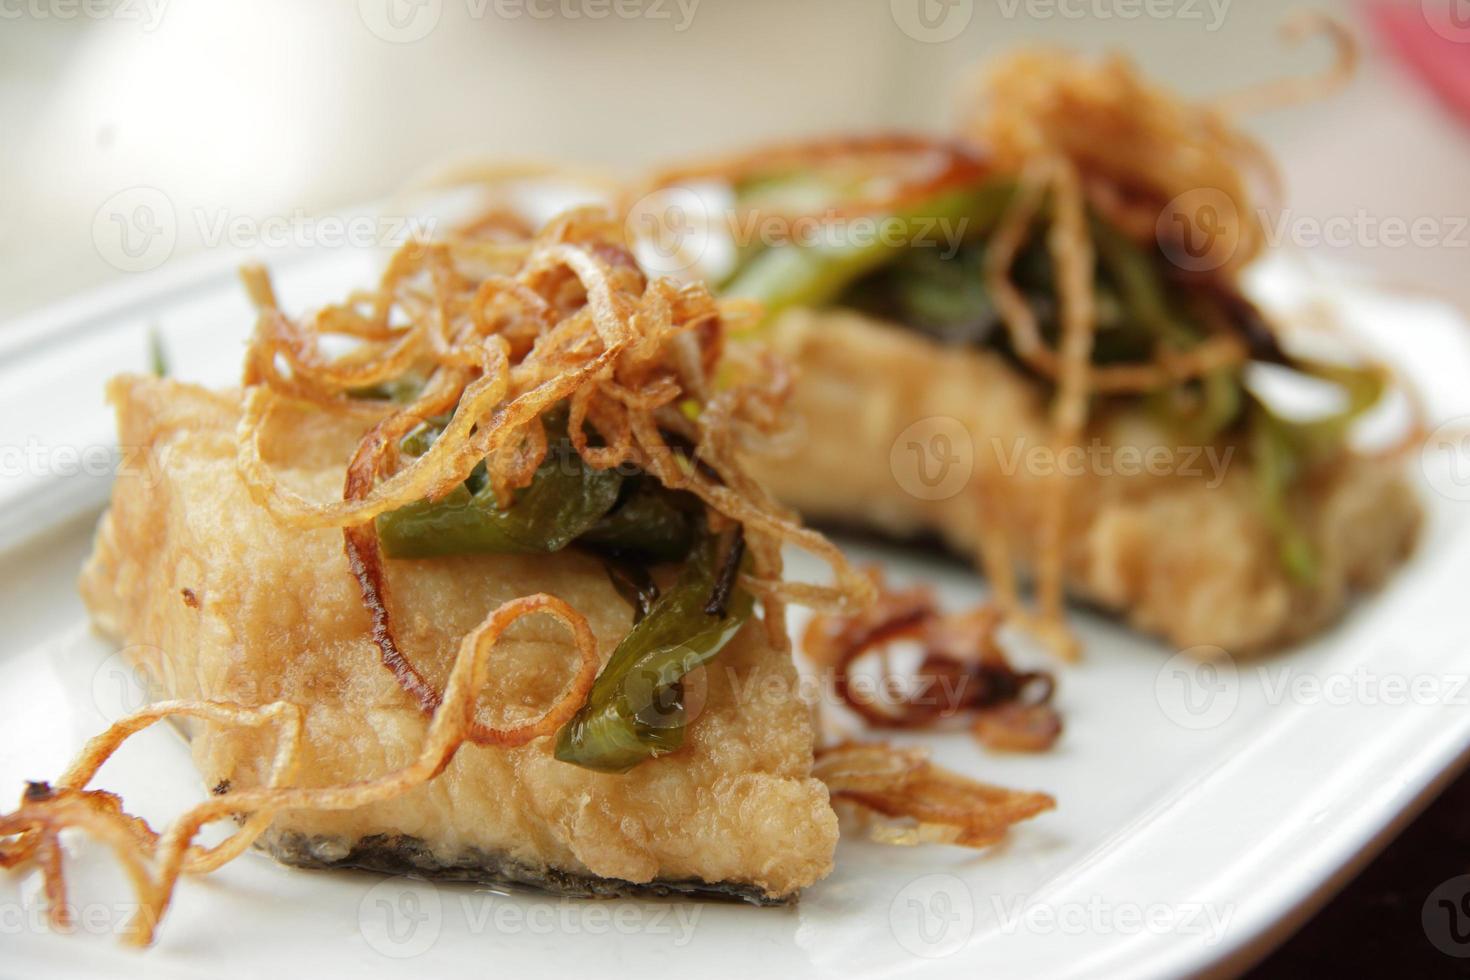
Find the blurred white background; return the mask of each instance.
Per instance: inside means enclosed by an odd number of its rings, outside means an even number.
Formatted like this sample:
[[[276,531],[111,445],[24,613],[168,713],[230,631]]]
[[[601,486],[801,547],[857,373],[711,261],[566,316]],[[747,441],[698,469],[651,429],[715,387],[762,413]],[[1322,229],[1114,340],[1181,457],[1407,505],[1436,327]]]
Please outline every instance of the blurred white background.
[[[1292,48],[1275,35],[1288,6],[1272,0],[225,0],[0,0],[0,320],[131,273],[97,237],[112,234],[117,201],[170,208],[178,234],[166,254],[132,264],[150,271],[210,248],[224,222],[262,223],[326,214],[383,196],[427,169],[472,155],[567,162],[622,172],[766,138],[856,128],[944,128],[953,118],[960,86],[976,60],[1021,41],[1127,51],[1150,72],[1187,93],[1206,95],[1285,75],[1318,71],[1330,58],[1320,42]],[[1436,236],[1391,245],[1362,230],[1313,250],[1394,282],[1448,295],[1470,306],[1470,231],[1454,229],[1470,210],[1470,116],[1458,115],[1385,40],[1381,5],[1327,3],[1362,39],[1367,57],[1354,86],[1332,101],[1249,120],[1282,161],[1295,219],[1348,222],[1373,229],[1386,220],[1433,219]],[[1470,70],[1470,4],[1463,0],[1404,0],[1400,16]]]

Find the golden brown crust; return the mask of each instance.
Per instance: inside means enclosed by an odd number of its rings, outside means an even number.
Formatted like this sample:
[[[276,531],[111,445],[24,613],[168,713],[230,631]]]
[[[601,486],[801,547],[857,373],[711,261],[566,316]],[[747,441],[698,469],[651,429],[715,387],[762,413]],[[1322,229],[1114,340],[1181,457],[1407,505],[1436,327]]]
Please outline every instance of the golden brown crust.
[[[133,646],[170,697],[227,699],[254,705],[282,698],[307,708],[302,780],[324,786],[383,772],[413,760],[429,721],[380,666],[336,530],[288,530],[250,500],[234,466],[240,395],[142,378],[120,378],[110,386],[123,445],[144,448],[152,476],[120,479],[80,586],[97,626]],[[813,738],[788,656],[771,651],[757,627],[747,627],[706,673],[708,698],[683,751],[622,775],[599,774],[555,761],[549,738],[515,749],[464,747],[441,777],[400,797],[346,813],[283,813],[266,836],[268,847],[293,835],[339,839],[345,847],[379,834],[417,837],[447,865],[476,850],[530,867],[644,883],[659,879],[749,883],[770,896],[786,896],[824,876],[830,868],[838,828],[824,785],[810,777]],[[463,636],[501,601],[538,590],[562,597],[587,617],[605,659],[629,626],[630,612],[594,559],[571,552],[539,557],[490,556],[393,563],[389,570],[403,630],[431,680],[441,684]],[[281,412],[264,444],[267,458],[296,490],[324,500],[340,490],[344,464],[366,424],[313,408]],[[555,622],[530,620],[516,625],[503,642],[496,679],[480,703],[517,721],[557,695],[576,653]],[[267,754],[258,732],[197,730],[192,750],[207,785],[249,786],[261,779]],[[183,588],[196,596],[197,608],[181,599]]]

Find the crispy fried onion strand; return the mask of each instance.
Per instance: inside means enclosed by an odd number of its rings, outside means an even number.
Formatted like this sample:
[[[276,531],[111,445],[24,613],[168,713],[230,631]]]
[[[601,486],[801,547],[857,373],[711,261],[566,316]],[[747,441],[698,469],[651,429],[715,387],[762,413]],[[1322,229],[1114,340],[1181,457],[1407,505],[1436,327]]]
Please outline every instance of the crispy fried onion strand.
[[[1055,800],[1047,794],[1007,789],[974,781],[931,763],[923,749],[899,748],[883,743],[843,743],[817,750],[813,774],[827,784],[834,801],[854,804],[873,819],[868,828],[872,838],[889,844],[910,845],[936,843],[980,848],[999,842],[1011,826],[1055,807]]]
[[[162,701],[124,719],[88,742],[79,758],[55,784],[30,783],[17,810],[0,817],[0,866],[9,867],[35,860],[43,872],[50,919],[57,929],[69,927],[59,834],[76,828],[111,848],[127,875],[141,907],[126,938],[132,944],[149,945],[170,903],[179,875],[211,872],[245,851],[282,810],[349,810],[397,797],[426,783],[443,772],[476,725],[476,693],[489,681],[490,655],[507,629],[522,616],[547,613],[568,626],[580,657],[578,668],[557,700],[539,718],[492,731],[496,745],[517,746],[555,731],[580,707],[595,678],[599,661],[596,641],[585,619],[563,599],[538,593],[504,602],[461,642],[441,704],[432,716],[419,757],[409,766],[372,778],[329,787],[293,786],[303,732],[303,709],[285,701],[252,708],[218,701]],[[141,819],[126,813],[117,795],[87,786],[101,767],[129,737],[163,719],[189,717],[216,724],[276,729],[276,750],[263,786],[222,792],[187,811],[160,835]],[[243,814],[248,814],[224,841],[209,849],[192,843],[203,826]]]
[[[872,605],[853,615],[812,617],[800,646],[807,659],[830,681],[833,693],[871,727],[891,729],[930,728],[961,714],[973,714],[972,732],[988,747],[1008,751],[1040,751],[1050,748],[1062,731],[1059,717],[1050,704],[1055,682],[1047,672],[1015,670],[999,644],[997,632],[1003,618],[997,607],[983,606],[960,614],[944,615],[931,588],[921,585],[903,589],[886,586],[878,569],[870,569],[879,595]],[[917,641],[923,648],[923,657],[906,686],[893,671],[886,652],[891,644],[901,640]],[[853,679],[853,668],[875,651],[884,670],[870,695]]]
[[[631,212],[645,196],[664,188],[714,181],[737,189],[742,184],[775,174],[820,170],[836,184],[850,185],[851,194],[828,204],[822,216],[830,218],[894,211],[929,200],[944,190],[972,185],[988,171],[988,163],[960,141],[908,134],[885,134],[869,136],[836,137],[772,145],[661,171],[625,194],[624,207]],[[808,216],[804,209],[767,205],[742,207],[742,215],[792,219]]]
[[[1035,161],[1061,157],[1073,165],[1093,207],[1136,240],[1152,243],[1161,230],[1173,231],[1159,216],[1170,205],[1189,212],[1193,195],[1209,194],[1211,203],[1219,202],[1220,241],[1232,247],[1220,255],[1219,274],[1228,275],[1246,266],[1262,250],[1266,239],[1258,214],[1254,185],[1260,183],[1274,199],[1279,181],[1262,148],[1213,107],[1186,102],[1143,78],[1126,59],[1115,55],[1096,62],[1060,50],[1038,49],[1018,52],[993,65],[967,111],[964,128],[991,153],[1001,172],[1019,173]]]
[[[1297,44],[1314,37],[1322,37],[1331,43],[1333,60],[1326,70],[1319,74],[1266,81],[1250,88],[1218,97],[1212,101],[1217,110],[1228,115],[1244,115],[1322,100],[1341,91],[1356,75],[1360,57],[1359,45],[1349,29],[1340,21],[1318,10],[1301,9],[1292,13],[1280,24],[1280,34],[1288,43]]]
[[[804,528],[745,475],[739,456],[780,431],[790,382],[784,368],[750,353],[725,351],[726,320],[741,314],[723,309],[703,286],[646,279],[623,242],[623,229],[608,213],[587,209],[567,213],[520,250],[461,240],[408,244],[395,254],[375,295],[358,296],[300,323],[282,314],[267,281],[254,272],[248,286],[261,312],[245,375],[248,389],[238,435],[238,468],[253,496],[283,522],[301,528],[342,527],[349,565],[359,583],[383,662],[426,712],[441,698],[399,647],[393,634],[389,585],[372,520],[382,513],[451,491],[483,461],[500,500],[529,483],[548,450],[540,415],[561,402],[569,405],[571,442],[589,466],[632,466],[700,498],[718,519],[743,524],[753,564],[743,583],[763,600],[767,632],[779,649],[787,646],[783,607],[790,600],[834,611],[859,607],[871,598],[871,586],[824,537]],[[283,482],[265,458],[261,443],[275,408],[289,398],[337,411],[378,413],[350,463],[341,500],[309,501]],[[782,581],[781,544],[801,546],[833,569],[831,586]],[[382,400],[358,397],[357,388],[409,377],[423,378],[413,402],[389,412]],[[398,441],[424,419],[447,415],[450,420],[425,453],[410,460],[399,456]],[[323,341],[329,334],[346,335],[358,343],[346,355],[328,356]],[[486,743],[490,734],[477,724],[469,738]]]

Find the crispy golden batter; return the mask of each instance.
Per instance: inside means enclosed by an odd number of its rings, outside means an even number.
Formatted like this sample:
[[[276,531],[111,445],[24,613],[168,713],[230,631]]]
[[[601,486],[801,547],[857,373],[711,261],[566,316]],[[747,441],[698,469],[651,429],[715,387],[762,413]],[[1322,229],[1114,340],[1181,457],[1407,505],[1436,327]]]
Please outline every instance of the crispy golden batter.
[[[1072,461],[1087,470],[1074,483],[1064,543],[1068,591],[1182,647],[1211,643],[1241,654],[1302,638],[1342,613],[1352,590],[1376,586],[1408,553],[1419,525],[1420,508],[1396,464],[1346,456],[1311,481],[1293,513],[1320,554],[1318,582],[1308,586],[1292,581],[1282,569],[1276,543],[1263,520],[1247,453],[1222,447],[1181,447],[1141,410],[1108,413],[1094,420]],[[1051,437],[1043,392],[994,353],[946,348],[910,331],[844,311],[792,311],[774,323],[769,337],[799,373],[792,408],[803,422],[804,440],[792,460],[756,466],[757,478],[812,521],[861,524],[900,537],[936,532],[958,551],[972,554],[978,545],[982,499],[1012,553],[1025,565],[1033,559],[1042,524]],[[973,461],[973,475],[942,499],[923,499],[948,489],[915,484],[919,451],[937,481],[943,447],[928,444],[934,434],[957,432],[952,424],[932,422],[908,428],[927,419],[954,419],[968,432],[970,446],[952,446],[958,467]],[[1150,446],[1162,450],[1163,466],[1142,467]],[[1132,457],[1117,454],[1123,446],[1137,447]],[[898,445],[901,435],[919,446]]]
[[[337,529],[288,530],[250,499],[235,466],[240,395],[127,376],[111,383],[122,445],[144,449],[153,465],[141,476],[120,478],[80,587],[99,629],[129,644],[157,647],[156,657],[134,647],[167,696],[258,704],[284,699],[306,708],[306,731],[300,770],[305,785],[336,785],[408,764],[418,753],[430,720],[382,667]],[[688,881],[747,885],[768,898],[788,897],[828,873],[838,832],[825,785],[810,777],[813,738],[788,656],[771,651],[759,626],[749,624],[706,672],[709,693],[682,752],[616,776],[556,762],[549,737],[512,750],[465,745],[441,777],[391,800],[347,812],[284,812],[276,818],[262,843],[280,857],[302,863],[330,863],[398,839],[419,850],[417,865],[487,871],[512,864],[522,877],[553,886],[591,876],[637,883]],[[431,681],[441,686],[463,636],[500,602],[536,591],[557,595],[586,615],[605,660],[632,620],[598,560],[573,551],[546,556],[482,556],[389,563],[401,637]],[[482,711],[507,724],[535,715],[557,695],[575,666],[575,651],[563,628],[542,616],[515,625],[499,649],[495,678],[481,699]],[[313,408],[280,411],[262,442],[265,458],[297,491],[319,500],[340,494],[344,468],[366,424]],[[204,727],[192,733],[193,753],[207,785],[258,786],[270,755],[265,732]]]

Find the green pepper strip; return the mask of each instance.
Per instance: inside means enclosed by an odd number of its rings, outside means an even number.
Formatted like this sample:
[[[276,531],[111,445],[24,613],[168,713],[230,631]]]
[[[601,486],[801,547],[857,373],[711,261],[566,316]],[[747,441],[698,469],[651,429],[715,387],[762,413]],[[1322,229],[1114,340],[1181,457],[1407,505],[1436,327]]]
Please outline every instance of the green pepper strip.
[[[393,559],[423,558],[472,553],[547,553],[559,551],[597,524],[617,502],[623,478],[614,470],[596,470],[586,466],[570,445],[554,441],[530,485],[516,492],[509,507],[502,508],[489,484],[473,492],[462,484],[440,499],[419,501],[376,518],[378,535],[385,555]]]
[[[1252,417],[1251,446],[1264,514],[1278,542],[1281,563],[1292,580],[1309,585],[1317,582],[1318,566],[1314,549],[1291,514],[1288,500],[1293,487],[1313,462],[1329,455],[1346,439],[1349,428],[1383,397],[1386,381],[1378,370],[1298,360],[1294,369],[1337,385],[1347,395],[1347,405],[1338,413],[1308,422],[1293,422],[1282,418],[1257,401]]]
[[[903,223],[903,233],[896,243],[892,235],[874,236],[872,241],[767,248],[750,259],[720,290],[723,296],[754,299],[762,303],[767,319],[791,307],[825,305],[836,299],[849,284],[885,263],[921,236],[934,235],[940,222],[966,222],[956,230],[966,238],[986,234],[1000,221],[1016,190],[1012,180],[991,180],[972,188],[948,192],[889,217]]]
[[[682,746],[686,724],[681,685],[686,674],[716,656],[752,613],[753,599],[744,589],[732,588],[723,609],[709,607],[712,597],[728,586],[740,563],[739,543],[732,543],[722,556],[721,539],[709,534],[699,543],[676,584],[657,599],[645,617],[620,642],[595,683],[584,706],[560,732],[555,751],[556,759],[601,772],[624,772],[642,762],[673,751]]]
[[[1198,333],[1179,318],[1171,307],[1166,286],[1153,259],[1133,242],[1105,221],[1093,216],[1090,221],[1091,232],[1099,261],[1117,286],[1119,298],[1128,319],[1144,329],[1156,339],[1168,342],[1180,348],[1192,346],[1199,338]]]
[[[698,503],[692,497],[683,508],[678,494],[662,486],[656,479],[645,477],[638,480],[630,495],[580,536],[579,542],[601,549],[654,561],[673,561],[682,559],[689,554],[694,542],[691,509]]]
[[[1314,548],[1291,513],[1288,500],[1292,486],[1300,475],[1301,461],[1287,425],[1259,404],[1252,416],[1251,449],[1263,515],[1277,543],[1279,561],[1290,579],[1308,586],[1317,580],[1318,566]]]
[[[406,405],[412,403],[422,391],[425,381],[416,375],[406,376],[375,384],[348,390],[349,396],[355,399],[389,401],[395,404]]]
[[[159,378],[169,377],[170,369],[168,360],[161,336],[156,327],[148,332],[148,348],[151,374]]]
[[[1312,458],[1328,454],[1342,443],[1352,425],[1382,399],[1386,389],[1386,378],[1380,370],[1370,367],[1357,367],[1297,359],[1292,366],[1300,372],[1335,385],[1346,394],[1347,403],[1341,412],[1308,422],[1288,423],[1294,433],[1293,437]]]

